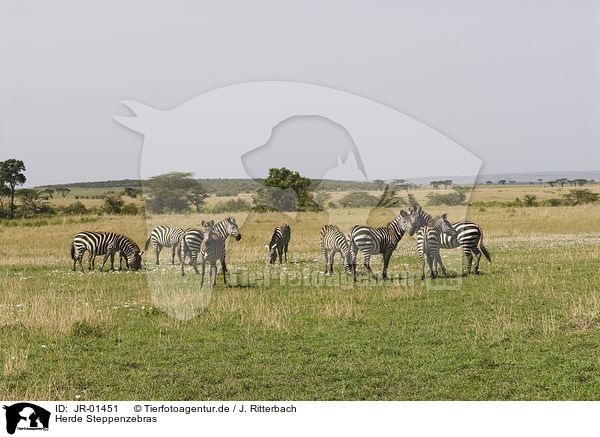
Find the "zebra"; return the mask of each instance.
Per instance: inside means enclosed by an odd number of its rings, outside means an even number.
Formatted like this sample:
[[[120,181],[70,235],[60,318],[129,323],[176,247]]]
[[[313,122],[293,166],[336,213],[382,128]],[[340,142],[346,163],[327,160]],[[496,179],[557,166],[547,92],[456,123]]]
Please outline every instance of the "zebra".
[[[73,271],[75,271],[77,262],[78,262],[83,273],[82,259],[86,250],[89,251],[89,270],[93,271],[95,266],[94,264],[96,255],[105,255],[100,271],[101,271],[110,256],[111,262],[111,270],[114,270],[114,255],[117,251],[120,252],[120,269],[123,256],[125,256],[127,268],[138,271],[141,267],[142,256],[144,252],[140,251],[138,245],[129,238],[123,235],[110,232],[81,232],[74,236],[71,246],[71,257],[73,260]]]
[[[348,256],[355,282],[356,280],[356,256],[359,249],[362,253],[364,258],[364,265],[373,279],[377,280],[377,276],[373,272],[370,266],[370,256],[377,254],[382,254],[384,263],[382,275],[382,279],[387,279],[387,268],[392,254],[405,232],[410,231],[414,233],[413,224],[408,214],[402,210],[398,216],[384,227],[376,228],[360,225],[354,226],[351,230],[348,236],[349,254]]]
[[[475,223],[467,221],[453,223],[452,225],[458,233],[454,236],[445,233],[441,233],[440,238],[440,247],[444,249],[450,249],[462,247],[467,259],[467,267],[464,274],[470,274],[474,253],[476,257],[474,268],[474,274],[479,274],[479,265],[482,252],[490,263],[491,261],[491,256],[483,244],[483,233],[480,227]]]
[[[212,220],[208,222],[202,221],[203,231],[203,238],[200,249],[200,255],[202,259],[202,273],[200,286],[203,287],[203,283],[205,274],[205,265],[208,261],[210,270],[209,273],[209,278],[211,285],[211,291],[216,283],[218,270],[217,265],[217,260],[223,260],[225,257],[225,238],[219,233],[214,231],[214,222]],[[226,284],[225,270],[223,270],[224,283]],[[214,271],[214,278],[213,275],[213,269]]]
[[[192,265],[197,274],[199,273],[197,266],[197,260],[198,256],[204,236],[203,230],[190,228],[183,233],[180,244],[181,248],[181,253],[180,257],[181,263],[181,273],[184,277],[184,267],[186,256],[190,256]],[[242,237],[234,217],[228,217],[214,225],[213,232],[219,234],[226,240],[229,235],[232,235],[238,242]],[[223,257],[221,260],[222,269],[224,273],[227,272],[225,253],[223,250]]]
[[[456,231],[447,219],[447,214],[443,214],[442,216],[429,219],[427,224],[421,227],[417,233],[417,246],[421,260],[422,268],[422,274],[421,279],[425,279],[425,259],[427,259],[430,274],[433,279],[437,276],[437,264],[441,266],[444,276],[446,276],[446,269],[439,253],[440,245],[440,235],[442,232],[450,236],[456,235]]]
[[[172,248],[172,264],[175,264],[175,255],[177,254],[181,263],[181,254],[178,250],[184,232],[183,229],[177,227],[157,226],[152,230],[151,234],[147,240],[145,246],[145,250],[147,251],[151,244],[154,242],[156,258],[156,265],[159,265],[159,255],[163,247],[167,247]]]
[[[278,256],[279,258],[279,263],[282,264],[282,255],[286,256],[285,257],[285,261],[287,262],[287,257],[288,247],[291,236],[291,227],[287,224],[284,223],[277,225],[274,229],[271,240],[267,247],[268,247],[269,251],[269,263],[274,264]]]
[[[337,226],[333,225],[326,225],[322,227],[320,232],[321,244],[325,261],[325,274],[333,274],[333,266],[335,254],[338,252],[341,254],[346,272],[350,274],[351,268],[348,256],[349,248],[347,239]]]

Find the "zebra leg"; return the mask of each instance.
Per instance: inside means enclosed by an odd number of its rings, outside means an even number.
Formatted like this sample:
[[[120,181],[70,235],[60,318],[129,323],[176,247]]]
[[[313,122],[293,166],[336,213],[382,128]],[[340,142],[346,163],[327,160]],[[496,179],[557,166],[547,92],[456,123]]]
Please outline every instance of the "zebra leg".
[[[467,258],[467,266],[464,272],[465,275],[469,275],[471,273],[472,259],[473,257],[471,248],[466,248],[465,247],[464,252]]]
[[[203,287],[203,283],[205,274],[205,259],[203,259],[202,262],[202,272],[200,285],[201,289]]]
[[[226,278],[226,274],[227,270],[225,262],[225,256],[223,256],[223,257],[221,260],[222,270],[224,282],[224,284],[227,284]],[[216,267],[216,262],[215,265]]]
[[[328,263],[329,259],[327,250],[324,246],[323,249],[323,254],[325,262],[325,267],[324,274],[327,274],[328,272]]]
[[[100,269],[100,271],[104,271],[103,270],[104,267],[106,262],[110,256],[110,251],[107,251],[107,252],[104,257],[102,265]]]
[[[442,261],[439,251],[437,251],[435,258],[435,271],[437,275],[437,267],[438,263],[441,268],[444,276],[447,276],[447,272],[445,267]]]
[[[156,261],[156,265],[159,265],[159,256],[162,249],[162,247],[159,243],[155,243],[155,247]]]
[[[282,264],[283,248],[279,249],[275,249],[277,250],[280,264]]]
[[[333,268],[336,251],[337,250],[332,250],[330,254],[329,267],[329,274],[333,274]]]
[[[184,276],[185,276],[184,270],[184,266],[185,262],[184,261],[187,255],[188,251],[187,245],[184,245],[182,242],[181,253],[182,251],[183,260],[181,263],[181,275]]]
[[[387,280],[388,279],[387,272],[388,265],[392,254],[392,252],[385,252],[383,255],[383,260],[384,262],[382,274],[382,278],[383,280]]]
[[[83,257],[83,252],[79,258],[79,264],[82,272],[84,272],[83,263],[82,265]]]
[[[432,279],[435,279],[436,277],[433,266],[434,256],[433,254],[427,253],[427,261],[429,269],[430,274]]]
[[[286,244],[284,250],[285,248],[285,260],[287,264],[288,258],[287,260],[288,244]]]
[[[425,278],[425,255],[424,253],[420,253],[421,263],[422,267],[422,271],[421,280],[424,280]]]
[[[474,266],[474,272],[477,276],[479,273],[479,266],[482,253],[477,247],[473,247],[472,252],[475,254],[476,258]]]
[[[91,254],[90,252],[89,265],[89,269],[90,271],[94,271],[95,269],[95,254]]]
[[[368,254],[364,256],[364,265],[370,275],[373,279],[377,281],[377,277],[372,270],[370,266],[370,255]]]
[[[177,250],[177,246],[175,243],[172,247],[172,265],[176,264],[175,263],[175,257]]]
[[[218,273],[218,269],[216,261],[215,262],[215,263],[211,265],[211,276],[212,280],[211,285],[211,291],[216,284]],[[214,277],[213,274],[213,268],[214,270]]]
[[[194,268],[196,273],[199,274],[199,271],[197,265],[197,260],[198,256],[196,255],[194,258],[192,255],[192,262],[193,268]],[[203,273],[204,271],[204,260],[203,262]]]

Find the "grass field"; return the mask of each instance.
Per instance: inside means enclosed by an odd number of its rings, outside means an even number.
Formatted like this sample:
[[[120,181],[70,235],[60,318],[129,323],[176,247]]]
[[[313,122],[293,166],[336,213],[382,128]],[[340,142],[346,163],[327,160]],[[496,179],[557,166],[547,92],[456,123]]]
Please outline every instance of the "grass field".
[[[300,213],[295,220],[276,214],[236,215],[244,238],[228,242],[229,287],[219,277],[213,293],[198,287],[199,279],[188,266],[185,279],[167,260],[167,249],[163,250],[161,267],[153,265],[154,254],[146,254],[144,272],[72,272],[69,248],[72,236],[80,230],[114,230],[131,236],[142,246],[148,234],[146,222],[140,217],[76,217],[21,221],[18,226],[0,225],[0,346],[3,369],[0,399],[130,400],[137,399],[188,400],[254,399],[259,400],[467,400],[600,399],[600,221],[600,204],[573,207],[471,208],[467,217],[481,225],[494,264],[482,260],[481,276],[460,277],[462,262],[460,250],[443,252],[451,278],[422,282],[414,238],[405,236],[392,258],[390,272],[395,281],[374,283],[363,276],[356,286],[342,276],[324,277],[318,230],[327,221],[338,224],[346,233],[353,224],[386,222],[385,215],[369,218],[369,210],[335,209],[326,214]],[[292,227],[289,264],[266,266],[266,247],[273,225],[285,219]],[[477,201],[508,200],[527,194],[560,196],[556,188],[528,187],[482,187],[472,195]],[[169,224],[185,227],[197,225],[206,215],[150,216],[148,225]],[[450,220],[462,219],[460,208],[425,208],[433,213],[448,212]],[[376,274],[381,272],[381,256],[371,261]]]

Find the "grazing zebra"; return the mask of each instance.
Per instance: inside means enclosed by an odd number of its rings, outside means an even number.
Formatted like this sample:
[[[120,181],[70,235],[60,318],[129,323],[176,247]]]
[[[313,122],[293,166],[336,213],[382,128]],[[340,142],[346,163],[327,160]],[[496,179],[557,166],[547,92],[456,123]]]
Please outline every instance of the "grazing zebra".
[[[333,266],[335,254],[339,251],[342,257],[345,269],[347,273],[351,272],[351,268],[348,256],[348,250],[349,248],[347,239],[337,226],[333,225],[326,225],[322,227],[320,232],[321,244],[325,261],[325,274],[333,274]]]
[[[73,268],[74,272],[78,261],[82,271],[84,271],[82,264],[83,256],[86,250],[89,252],[89,270],[94,271],[95,255],[105,255],[101,269],[102,270],[109,256],[111,260],[111,270],[114,270],[114,254],[120,251],[120,265],[123,255],[126,259],[126,264],[129,269],[136,270],[141,269],[142,253],[137,244],[127,237],[123,235],[109,232],[81,232],[74,236],[71,248],[71,257],[73,260]]]
[[[181,262],[181,255],[178,250],[184,231],[179,227],[157,226],[152,231],[150,237],[146,240],[145,250],[147,251],[151,244],[153,243],[155,247],[156,259],[156,265],[159,265],[159,255],[163,247],[168,247],[172,248],[172,264],[175,264],[175,258],[176,252]]]
[[[483,244],[483,233],[480,227],[474,223],[466,221],[451,224],[458,233],[454,236],[443,233],[440,236],[440,247],[444,249],[450,249],[462,247],[464,252],[467,257],[467,267],[464,274],[470,274],[474,253],[476,257],[476,261],[474,267],[475,274],[479,274],[479,265],[482,252],[490,263],[492,261],[489,253]]]
[[[279,258],[279,263],[282,264],[282,255],[285,255],[285,260],[287,263],[287,257],[288,247],[291,236],[291,230],[288,224],[283,223],[276,226],[274,229],[271,240],[268,246],[269,252],[269,263],[274,264],[278,256]]]
[[[217,265],[217,260],[223,260],[225,256],[225,237],[214,231],[214,222],[212,220],[208,222],[202,221],[203,231],[204,236],[201,244],[200,253],[202,260],[202,273],[200,285],[202,288],[205,274],[205,265],[208,261],[210,270],[209,274],[209,278],[212,289],[216,283],[218,270]],[[223,270],[224,283],[226,284],[225,270]]]
[[[386,227],[375,228],[359,225],[353,227],[348,235],[349,253],[348,257],[351,264],[354,279],[356,282],[356,256],[359,249],[362,253],[364,258],[364,265],[373,279],[378,280],[370,266],[370,256],[377,254],[382,254],[384,263],[382,275],[382,279],[387,279],[387,270],[390,258],[393,252],[406,231],[410,231],[414,232],[412,223],[407,213],[402,210],[396,218],[388,223]]]
[[[446,214],[443,214],[442,216],[429,219],[427,224],[419,229],[417,233],[417,244],[422,266],[422,275],[421,279],[425,279],[425,259],[426,257],[431,277],[434,278],[437,276],[437,264],[441,266],[444,276],[446,276],[446,269],[439,253],[440,245],[440,235],[442,232],[450,236],[456,235],[456,231],[447,219]]]
[[[181,273],[184,277],[184,267],[186,256],[190,256],[192,265],[198,275],[197,261],[204,235],[203,231],[198,229],[187,229],[182,236],[180,245],[181,247]],[[239,231],[238,226],[234,217],[228,217],[213,226],[213,232],[217,233],[223,237],[225,241],[229,235],[233,236],[238,242],[242,237]],[[225,255],[225,251],[223,251],[223,257],[221,261],[222,268],[224,275],[227,271]]]

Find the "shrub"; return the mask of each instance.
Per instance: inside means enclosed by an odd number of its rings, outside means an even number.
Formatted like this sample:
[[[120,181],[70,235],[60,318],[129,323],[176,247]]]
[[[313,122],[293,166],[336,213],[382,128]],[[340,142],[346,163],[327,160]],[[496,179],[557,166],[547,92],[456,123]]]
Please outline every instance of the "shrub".
[[[128,203],[121,208],[120,214],[125,215],[136,215],[140,212],[141,208],[139,208],[133,203]]]
[[[103,211],[108,214],[120,214],[122,210],[124,205],[124,201],[120,197],[116,196],[108,196],[105,200],[103,207]]]
[[[61,212],[64,214],[69,215],[85,215],[89,213],[90,212],[82,202],[78,201],[76,201],[67,206],[62,208]]]
[[[376,197],[365,192],[353,192],[340,199],[338,203],[341,207],[346,208],[376,207],[379,199]]]
[[[243,199],[231,199],[224,202],[219,202],[211,208],[210,207],[210,212],[217,214],[219,213],[240,212],[250,211],[252,205],[247,201]]]
[[[600,198],[599,194],[595,193],[588,189],[573,189],[568,191],[570,192],[563,195],[564,198],[569,205],[575,205],[591,203],[595,202]]]
[[[467,189],[464,187],[455,186],[457,187],[453,187],[454,192],[445,194],[435,193],[431,193],[427,195],[428,205],[432,206],[445,205],[451,206],[462,205],[465,203],[466,197],[466,193]]]

